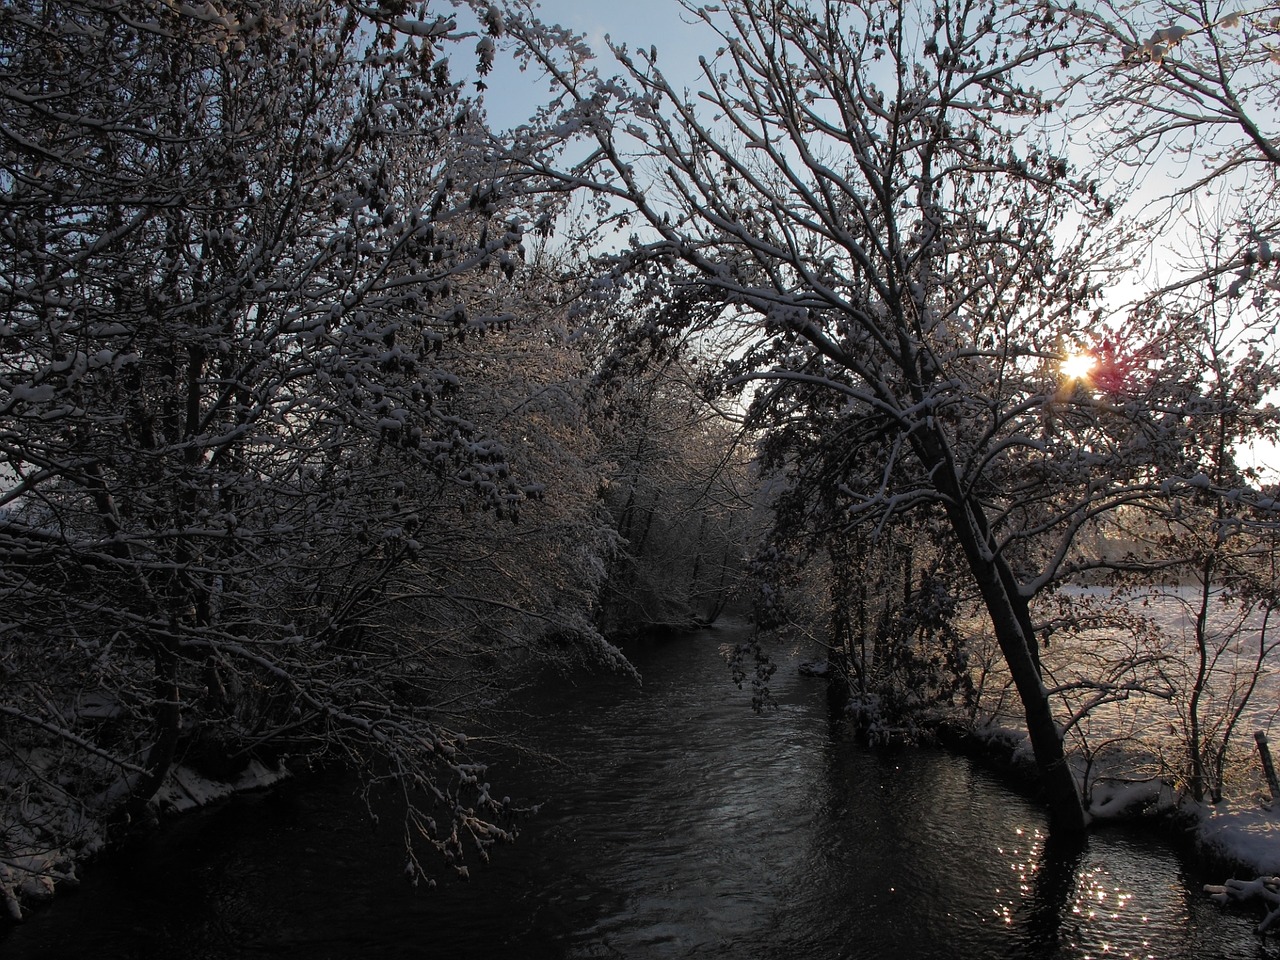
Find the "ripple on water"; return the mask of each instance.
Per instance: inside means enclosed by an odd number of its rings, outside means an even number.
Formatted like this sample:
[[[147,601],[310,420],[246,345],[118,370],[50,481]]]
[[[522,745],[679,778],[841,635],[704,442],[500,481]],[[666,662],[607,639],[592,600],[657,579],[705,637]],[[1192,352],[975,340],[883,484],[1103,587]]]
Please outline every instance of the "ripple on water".
[[[445,883],[434,893],[413,892],[401,882],[398,831],[371,828],[349,782],[309,788],[288,801],[237,801],[141,852],[92,870],[82,892],[65,898],[9,937],[2,947],[8,960],[93,956],[217,960],[257,953],[311,960],[376,957],[667,958],[1057,958],[1154,957],[1163,960],[1277,957],[1274,943],[1254,937],[1250,917],[1216,911],[1169,848],[1140,835],[1108,830],[1092,836],[1084,850],[1060,849],[1046,835],[1043,813],[962,758],[931,750],[869,752],[845,740],[829,721],[822,681],[798,676],[786,653],[772,688],[779,709],[762,717],[751,713],[749,692],[733,688],[719,647],[736,641],[722,632],[704,631],[681,638],[641,641],[628,649],[646,679],[639,687],[620,678],[553,679],[527,702],[519,730],[530,747],[557,755],[555,766],[524,760],[489,774],[502,793],[549,801],[516,846],[498,850],[493,868],[474,868],[470,885]]]

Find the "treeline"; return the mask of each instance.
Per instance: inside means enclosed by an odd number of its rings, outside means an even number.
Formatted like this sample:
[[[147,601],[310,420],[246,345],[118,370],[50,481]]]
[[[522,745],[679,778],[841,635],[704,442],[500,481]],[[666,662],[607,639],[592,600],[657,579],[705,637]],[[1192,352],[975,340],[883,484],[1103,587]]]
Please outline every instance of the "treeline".
[[[1175,750],[1149,746],[1156,777],[1208,799],[1224,792],[1232,740],[1269,668],[1276,601],[1274,480],[1241,452],[1276,439],[1280,22],[1267,13],[1170,5],[770,2],[681,3],[709,43],[695,90],[671,83],[650,51],[612,45],[607,69],[575,35],[498,2],[172,4],[158,0],[17,0],[0,10],[0,673],[5,827],[1,889],[47,880],[64,851],[97,843],[99,822],[142,814],[174,764],[290,754],[338,759],[406,797],[409,874],[428,876],[418,852],[434,849],[453,869],[510,834],[509,810],[466,745],[467,719],[539,658],[627,666],[606,637],[628,627],[712,620],[750,575],[759,625],[815,623],[856,703],[890,724],[942,702],[980,716],[991,693],[1027,732],[1057,830],[1078,835],[1089,823],[1097,761],[1113,742],[1085,721],[1121,704],[1184,730]],[[1176,584],[1190,600],[1191,644],[1171,645],[1136,618],[1075,599],[1072,589]],[[551,86],[529,123],[494,132],[475,93],[506,54]],[[1264,628],[1246,656],[1210,614],[1226,606]],[[769,543],[753,547],[764,503],[774,519]]]
[[[563,199],[495,155],[483,112],[447,64],[460,48],[483,75],[505,26],[497,8],[477,3],[470,21],[334,2],[188,7],[164,3],[31,0],[0,11],[0,273],[0,890],[16,916],[20,891],[39,892],[107,837],[108,826],[139,818],[179,764],[231,781],[253,760],[341,761],[404,796],[410,874],[427,876],[418,852],[434,848],[452,868],[511,834],[509,803],[493,795],[465,734],[492,698],[549,659],[629,670],[605,632],[712,620],[731,598],[748,538],[745,465],[724,422],[713,416],[678,351],[623,344],[617,331],[636,297],[588,297],[585,268],[548,242]]]

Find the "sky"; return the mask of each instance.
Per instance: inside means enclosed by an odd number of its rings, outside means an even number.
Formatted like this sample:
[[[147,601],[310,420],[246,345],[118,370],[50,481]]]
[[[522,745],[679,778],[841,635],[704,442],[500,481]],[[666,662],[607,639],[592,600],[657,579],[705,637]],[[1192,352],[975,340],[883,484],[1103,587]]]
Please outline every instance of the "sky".
[[[710,49],[715,41],[707,37],[705,30],[688,22],[677,0],[542,0],[537,11],[543,22],[565,26],[586,37],[588,45],[605,61],[611,59],[604,39],[606,35],[633,48],[657,46],[660,66],[677,85],[692,83],[698,72],[698,57]],[[491,120],[499,127],[520,122],[548,95],[548,85],[499,63],[490,79],[486,103]]]
[[[615,40],[634,45],[658,45],[660,52],[690,53],[697,29],[681,21],[681,10],[676,0],[631,0],[625,3],[614,0],[543,0],[539,8],[539,16],[548,23],[558,23],[586,34],[590,46],[603,50],[603,37],[608,33]],[[696,65],[696,50],[690,59]]]
[[[643,0],[639,2],[619,2],[615,0],[544,0],[539,6],[539,14],[544,20],[581,30],[592,37],[601,37],[606,33],[611,33],[618,39],[648,43],[656,42],[662,32],[671,30],[678,11],[676,0]]]
[[[605,40],[606,35],[633,48],[657,46],[659,67],[677,88],[699,84],[699,55],[711,54],[720,41],[704,27],[693,23],[677,0],[541,0],[537,13],[544,22],[562,25],[586,36],[587,43],[603,61],[602,73],[613,73]],[[550,83],[500,64],[491,77],[485,100],[491,122],[498,128],[520,123],[550,96]],[[1263,467],[1270,478],[1280,477],[1280,449],[1271,444],[1261,444],[1243,456],[1246,462]],[[1151,190],[1161,195],[1168,189],[1152,178]]]

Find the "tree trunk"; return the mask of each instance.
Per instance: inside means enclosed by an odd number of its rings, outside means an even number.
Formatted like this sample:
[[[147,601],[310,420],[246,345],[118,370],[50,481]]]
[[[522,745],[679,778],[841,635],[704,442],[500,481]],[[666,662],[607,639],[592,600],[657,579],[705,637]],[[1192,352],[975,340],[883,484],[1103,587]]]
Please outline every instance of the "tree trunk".
[[[1202,699],[1206,690],[1210,663],[1207,634],[1212,580],[1214,573],[1213,556],[1211,552],[1206,557],[1199,572],[1201,589],[1195,622],[1195,634],[1197,670],[1188,705],[1188,721],[1189,725],[1188,748],[1191,770],[1190,789],[1195,800],[1202,801],[1206,792],[1207,780],[1204,758],[1206,744],[1203,740],[1200,718]]]
[[[175,759],[180,732],[181,714],[180,692],[177,680],[178,659],[169,641],[161,638],[153,641],[153,653],[156,676],[155,684],[156,694],[155,715],[153,729],[155,738],[147,754],[144,764],[146,772],[133,784],[126,811],[132,818],[141,818],[149,802],[161,786]]]
[[[1086,818],[1077,785],[1066,760],[1062,737],[1052,714],[1050,703],[1039,672],[1033,637],[1027,636],[1026,625],[1030,620],[1023,597],[1010,592],[1006,585],[1015,581],[1005,561],[995,552],[982,532],[987,528],[980,506],[966,496],[948,500],[947,513],[983,599],[1001,650],[1022,703],[1029,737],[1050,811],[1053,830],[1067,834],[1082,834],[1086,827]]]

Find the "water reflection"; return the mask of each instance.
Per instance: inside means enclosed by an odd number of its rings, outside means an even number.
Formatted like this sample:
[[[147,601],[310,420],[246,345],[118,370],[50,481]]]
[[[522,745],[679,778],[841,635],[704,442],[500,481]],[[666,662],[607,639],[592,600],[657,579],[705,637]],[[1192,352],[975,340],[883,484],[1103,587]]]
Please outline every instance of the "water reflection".
[[[1021,901],[1018,906],[1024,911],[1027,946],[1037,955],[1050,955],[1060,947],[1060,933],[1065,917],[1072,906],[1077,877],[1084,859],[1085,847],[1073,839],[1065,841],[1037,828],[1032,830],[1028,839],[1026,857],[1018,857],[1018,847],[1014,848],[1010,870],[1017,875]],[[1018,830],[1019,840],[1026,838],[1025,831]],[[1012,911],[1006,906],[1010,923],[1013,919]]]
[[[361,957],[684,958],[910,958],[1276,957],[1275,946],[1253,935],[1251,917],[1217,912],[1169,849],[1140,835],[1102,831],[1083,848],[1056,845],[1040,811],[961,758],[934,751],[871,752],[854,745],[830,722],[822,682],[800,677],[785,663],[775,679],[776,713],[758,718],[750,710],[750,692],[734,690],[717,649],[725,634],[706,632],[674,640],[641,642],[628,651],[646,677],[642,688],[612,678],[559,679],[526,708],[519,726],[532,751],[501,777],[503,792],[549,801],[517,846],[498,850],[493,868],[473,870],[470,885],[445,883],[434,893],[413,892],[400,880],[398,836],[371,830],[346,784],[235,804],[186,824],[152,849],[93,872],[83,893],[60,901],[2,944],[6,958],[146,957],[212,960],[261,953],[314,960]],[[551,766],[535,759],[539,751],[554,751],[560,762]]]

